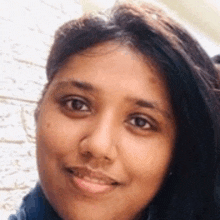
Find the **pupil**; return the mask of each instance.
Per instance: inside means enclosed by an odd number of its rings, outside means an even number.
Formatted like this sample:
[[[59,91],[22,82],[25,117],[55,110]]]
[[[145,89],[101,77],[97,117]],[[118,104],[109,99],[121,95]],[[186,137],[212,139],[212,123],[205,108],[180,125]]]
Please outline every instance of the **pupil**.
[[[146,124],[146,121],[145,120],[140,118],[136,118],[136,125],[142,127]]]
[[[77,110],[80,110],[81,109],[83,105],[81,101],[77,100],[73,100],[72,103],[72,107]]]

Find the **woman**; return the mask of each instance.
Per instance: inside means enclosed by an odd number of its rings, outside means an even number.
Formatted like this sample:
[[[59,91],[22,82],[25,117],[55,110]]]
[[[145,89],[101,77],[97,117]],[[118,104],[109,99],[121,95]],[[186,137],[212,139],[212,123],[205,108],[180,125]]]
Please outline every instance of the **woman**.
[[[36,111],[37,137],[37,159],[40,182],[32,192],[26,196],[18,214],[9,219],[23,219],[106,220],[120,219],[177,220],[219,220],[215,194],[216,176],[218,165],[219,118],[217,113],[219,109],[219,104],[214,90],[217,86],[217,73],[212,62],[197,42],[181,27],[159,9],[149,5],[134,6],[130,5],[117,5],[109,15],[87,16],[66,23],[56,32],[55,40],[48,58],[47,67],[48,82]]]

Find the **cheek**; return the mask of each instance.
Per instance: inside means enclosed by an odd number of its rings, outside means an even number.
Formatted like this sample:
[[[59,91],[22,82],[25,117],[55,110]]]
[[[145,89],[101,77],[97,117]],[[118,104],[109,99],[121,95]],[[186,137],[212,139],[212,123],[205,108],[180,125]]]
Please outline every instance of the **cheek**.
[[[123,156],[124,165],[126,168],[128,173],[132,176],[136,178],[139,182],[150,181],[159,183],[163,180],[168,168],[171,161],[172,156],[172,152],[174,143],[165,137],[160,137],[159,135],[152,138],[142,138],[144,139],[139,138],[138,140],[135,138],[131,139],[131,138],[124,139],[123,147],[124,146],[122,154]]]
[[[77,123],[70,119],[55,111],[47,111],[40,113],[37,123],[37,135],[36,133],[38,151],[43,151],[44,153],[56,156],[64,156],[70,152],[76,150],[77,146],[79,142],[83,137],[85,126],[81,123]]]

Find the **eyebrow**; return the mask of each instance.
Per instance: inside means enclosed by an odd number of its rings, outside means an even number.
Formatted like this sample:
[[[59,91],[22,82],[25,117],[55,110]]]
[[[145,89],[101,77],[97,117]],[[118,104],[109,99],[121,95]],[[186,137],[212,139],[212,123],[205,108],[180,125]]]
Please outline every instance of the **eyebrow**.
[[[143,99],[133,98],[128,97],[127,100],[135,103],[135,105],[145,108],[149,108],[157,111],[161,113],[161,114],[167,118],[172,119],[171,113],[170,113],[167,111],[159,108],[157,104],[158,103],[148,101]]]
[[[60,81],[57,83],[55,85],[56,90],[62,89],[66,87],[75,87],[85,91],[95,91],[96,89],[89,83],[77,80],[71,80],[73,79],[69,80]]]

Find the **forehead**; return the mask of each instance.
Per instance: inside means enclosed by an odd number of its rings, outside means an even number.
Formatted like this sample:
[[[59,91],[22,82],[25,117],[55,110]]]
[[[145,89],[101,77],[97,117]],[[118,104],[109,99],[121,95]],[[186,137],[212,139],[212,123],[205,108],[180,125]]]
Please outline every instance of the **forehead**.
[[[92,67],[102,68],[104,65],[105,70],[107,66],[111,70],[113,69],[114,65],[118,65],[118,60],[122,61],[120,66],[126,69],[126,67],[130,67],[134,64],[138,64],[140,68],[132,72],[136,73],[142,69],[142,70],[147,67],[152,73],[152,79],[155,78],[164,81],[164,77],[160,70],[159,66],[151,57],[144,55],[137,49],[132,46],[123,44],[119,42],[113,41],[109,41],[107,42],[101,43],[92,47],[82,51],[69,57],[61,69],[62,70],[57,73],[62,74],[63,70],[68,70],[72,69],[73,71],[78,67],[86,69],[89,65],[84,65],[85,63],[90,64],[95,62],[97,64]],[[120,72],[120,75],[124,75],[125,72]]]
[[[116,42],[107,42],[85,50],[75,55],[70,56],[65,64],[55,76],[55,81],[60,80],[63,78],[79,77],[84,80],[91,80],[100,84],[105,82],[107,74],[109,79],[114,78],[118,78],[118,85],[120,85],[120,89],[124,85],[129,85],[131,82],[139,84],[144,84],[147,80],[151,83],[159,83],[162,85],[166,84],[164,77],[156,68],[151,59],[145,56],[136,50],[132,48],[125,45],[122,45]]]

